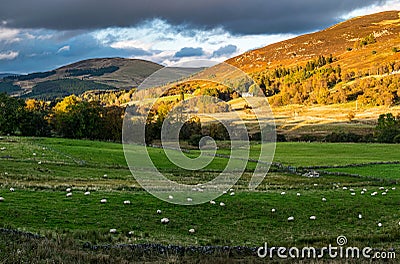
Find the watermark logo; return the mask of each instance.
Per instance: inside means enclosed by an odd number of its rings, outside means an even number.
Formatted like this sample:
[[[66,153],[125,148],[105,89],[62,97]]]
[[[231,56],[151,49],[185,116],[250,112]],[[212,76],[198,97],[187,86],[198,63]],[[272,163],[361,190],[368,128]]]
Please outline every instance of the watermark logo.
[[[268,172],[274,156],[276,136],[274,118],[263,90],[249,76],[239,69],[229,64],[206,61],[192,61],[184,64],[164,68],[154,73],[141,84],[135,94],[136,98],[127,106],[123,126],[123,144],[125,157],[132,174],[140,185],[147,191],[158,198],[171,203],[187,205],[201,204],[215,199],[234,186],[245,170],[250,158],[256,165],[248,187],[253,190],[260,184]],[[157,166],[168,162],[177,168],[189,173],[207,168],[217,158],[227,158],[227,164],[215,178],[207,182],[192,184],[179,183],[172,180],[168,171]],[[229,152],[218,153],[218,139],[200,132],[197,123],[201,123],[201,127],[210,127],[229,141]],[[188,155],[187,151],[181,147],[180,139],[183,131],[189,132],[190,139],[198,139],[199,155],[195,157]],[[254,151],[250,149],[250,137],[257,138],[260,147]],[[150,144],[158,146],[162,155],[152,156],[149,148]],[[233,96],[239,98],[236,105],[230,100]],[[252,135],[250,130],[255,131]]]
[[[345,246],[348,242],[346,236],[340,235],[342,236],[338,236],[336,240],[337,246],[330,244],[326,247],[319,248],[311,247],[302,247],[304,248],[292,247],[289,248],[285,247],[273,247],[269,248],[266,242],[263,246],[258,248],[257,253],[258,257],[263,258],[268,257],[272,259],[278,257],[276,258],[285,259],[289,258],[298,259],[305,259],[303,258],[312,259],[320,259],[324,258],[339,259],[358,259],[362,258],[369,259],[396,259],[396,253],[392,251],[374,251],[371,247],[366,247],[362,248],[356,247]]]

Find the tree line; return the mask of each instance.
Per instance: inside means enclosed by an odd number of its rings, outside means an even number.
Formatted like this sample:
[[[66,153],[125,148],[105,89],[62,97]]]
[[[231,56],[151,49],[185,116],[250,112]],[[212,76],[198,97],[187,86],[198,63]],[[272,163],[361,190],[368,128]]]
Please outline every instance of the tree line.
[[[41,137],[56,136],[69,138],[84,139],[121,141],[123,116],[125,109],[117,106],[104,107],[98,102],[90,102],[84,101],[74,95],[69,96],[58,102],[54,102],[50,103],[33,99],[24,100],[19,98],[11,97],[5,94],[0,94],[0,134],[7,135],[37,136]]]

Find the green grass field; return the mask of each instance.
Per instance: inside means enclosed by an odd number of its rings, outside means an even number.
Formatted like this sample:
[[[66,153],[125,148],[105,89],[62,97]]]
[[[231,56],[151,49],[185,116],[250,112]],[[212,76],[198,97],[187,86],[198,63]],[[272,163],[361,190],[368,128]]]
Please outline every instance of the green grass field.
[[[346,235],[351,246],[368,246],[386,249],[400,246],[400,213],[398,206],[400,199],[400,186],[384,179],[398,178],[399,165],[380,165],[334,169],[331,170],[364,175],[369,178],[326,175],[319,178],[307,178],[299,175],[270,172],[255,192],[246,188],[256,163],[249,163],[247,170],[235,186],[235,196],[226,194],[218,198],[215,205],[209,203],[195,206],[174,205],[157,199],[140,188],[127,167],[121,144],[76,140],[41,138],[37,139],[27,138],[7,137],[0,140],[0,147],[4,149],[0,153],[0,196],[5,199],[0,204],[0,227],[23,230],[42,234],[51,239],[71,240],[79,246],[86,242],[95,244],[142,243],[154,243],[184,245],[262,246],[264,242],[276,246],[300,246],[311,245],[320,247],[335,243],[338,235]],[[275,161],[294,166],[339,165],[377,161],[394,161],[400,158],[398,145],[297,143],[277,143]],[[170,171],[171,179],[191,184],[213,179],[228,161],[220,156],[206,170],[189,173],[183,170]],[[161,149],[148,148],[149,152],[160,171],[169,172],[171,167]],[[251,157],[255,157],[259,146],[253,144]],[[65,197],[67,187],[72,188],[73,197]],[[0,261],[3,252],[7,252],[6,246],[0,243]],[[170,223],[166,225],[160,223],[162,217],[169,217]],[[117,229],[117,234],[108,233],[111,228]],[[131,205],[123,205],[124,200],[131,200]],[[108,199],[106,204],[99,203],[102,198]],[[293,216],[295,220],[288,223],[288,216]],[[194,234],[187,232],[191,227],[196,230]],[[195,157],[198,153],[194,151],[187,155]],[[84,192],[90,190],[92,194],[85,196]],[[224,202],[226,206],[219,206],[219,202]],[[224,154],[230,153],[225,150],[219,150]],[[163,214],[155,213],[159,208]],[[317,220],[309,219],[313,214]],[[275,213],[271,212],[272,207],[276,209]],[[12,186],[16,192],[9,191]],[[381,195],[387,189],[387,195]],[[134,235],[127,235],[132,230]],[[368,190],[361,194],[363,188]],[[362,219],[357,218],[362,213]],[[376,191],[377,195],[371,196]]]

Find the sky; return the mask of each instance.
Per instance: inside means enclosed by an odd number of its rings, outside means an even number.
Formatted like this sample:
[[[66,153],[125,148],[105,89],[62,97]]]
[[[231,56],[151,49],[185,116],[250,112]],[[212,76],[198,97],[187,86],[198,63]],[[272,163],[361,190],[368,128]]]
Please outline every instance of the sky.
[[[145,59],[167,66],[182,62],[199,59],[222,61],[247,51],[302,34],[320,30],[352,17],[389,10],[400,10],[400,0],[337,0],[333,1],[319,0],[281,0],[277,1],[253,0],[111,0],[2,0],[0,4],[0,73],[26,73],[51,70],[67,64],[89,58],[114,57]]]

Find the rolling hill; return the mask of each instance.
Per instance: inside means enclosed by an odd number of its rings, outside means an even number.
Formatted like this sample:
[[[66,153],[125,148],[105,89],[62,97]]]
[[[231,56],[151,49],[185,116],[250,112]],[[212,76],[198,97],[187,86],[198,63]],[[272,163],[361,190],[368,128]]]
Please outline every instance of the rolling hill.
[[[22,96],[26,98],[30,97],[49,100],[68,95],[73,93],[80,94],[88,90],[120,90],[131,89],[139,85],[146,78],[154,72],[162,68],[161,65],[148,61],[134,59],[114,58],[101,58],[97,59],[89,59],[61,67],[52,71],[33,73],[25,75],[13,75],[5,76],[0,83],[0,91]]]

